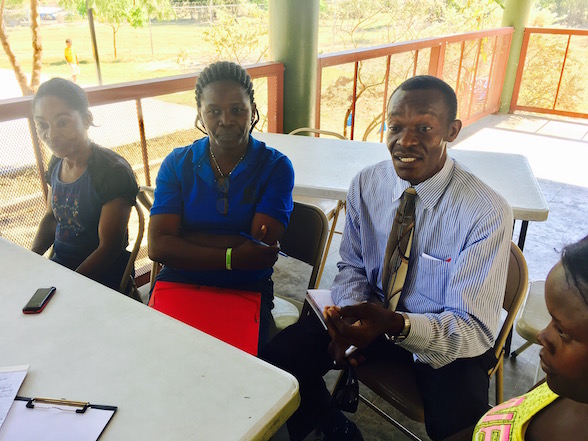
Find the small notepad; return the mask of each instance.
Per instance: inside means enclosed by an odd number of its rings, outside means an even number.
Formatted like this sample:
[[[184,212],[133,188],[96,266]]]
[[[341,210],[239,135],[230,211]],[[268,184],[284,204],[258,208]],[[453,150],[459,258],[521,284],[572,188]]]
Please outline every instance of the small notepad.
[[[306,298],[313,310],[320,320],[324,328],[327,329],[327,326],[323,314],[325,307],[334,305],[331,296],[331,291],[323,289],[308,289]]]

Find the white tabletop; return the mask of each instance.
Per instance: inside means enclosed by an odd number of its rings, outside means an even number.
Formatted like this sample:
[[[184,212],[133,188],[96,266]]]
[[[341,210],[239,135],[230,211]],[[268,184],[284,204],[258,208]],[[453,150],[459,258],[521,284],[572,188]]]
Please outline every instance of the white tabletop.
[[[12,243],[0,238],[0,277],[2,281],[0,312],[0,366],[31,364],[29,371],[19,392],[20,396],[62,398],[119,407],[100,440],[266,440],[286,421],[299,405],[298,385],[294,377],[260,360],[41,257]],[[40,314],[26,315],[20,311],[38,287],[57,286],[54,297]]]
[[[293,163],[295,174],[295,183],[294,194],[344,200],[353,177],[365,167],[391,158],[385,144],[303,136],[255,132],[253,136],[287,155]],[[527,221],[543,221],[547,219],[549,210],[543,194],[526,158],[523,155],[450,149],[449,154],[504,197],[512,207],[514,218]]]

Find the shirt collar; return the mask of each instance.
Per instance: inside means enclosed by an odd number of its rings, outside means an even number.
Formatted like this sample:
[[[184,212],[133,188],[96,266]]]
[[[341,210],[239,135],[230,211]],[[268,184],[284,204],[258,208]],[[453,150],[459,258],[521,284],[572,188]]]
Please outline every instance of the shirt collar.
[[[196,172],[199,168],[201,171],[204,164],[209,164],[209,157],[208,153],[209,145],[209,138],[205,137],[194,142],[192,146],[193,152],[192,160],[194,169]],[[256,140],[249,134],[249,142],[246,154],[241,163],[245,163],[248,167],[256,163],[262,147],[262,143]],[[240,165],[235,170],[234,174],[238,174],[240,171]],[[208,168],[212,171],[211,167]]]
[[[444,193],[446,188],[449,184],[453,176],[454,166],[454,160],[448,155],[447,155],[444,166],[440,171],[430,178],[416,185],[415,188],[418,196],[423,202],[425,210],[433,208]]]
[[[454,161],[448,154],[443,167],[440,171],[430,178],[414,186],[415,189],[419,198],[422,202],[425,209],[430,209],[434,207],[441,196],[452,179],[454,167]],[[396,187],[394,196],[395,200],[401,197],[405,189],[411,186],[410,182],[400,179],[399,178],[399,183]]]

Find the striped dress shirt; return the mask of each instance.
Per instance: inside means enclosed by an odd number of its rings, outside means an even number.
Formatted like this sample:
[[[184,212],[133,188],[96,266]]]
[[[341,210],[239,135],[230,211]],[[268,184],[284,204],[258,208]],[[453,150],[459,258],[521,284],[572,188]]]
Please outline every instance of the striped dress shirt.
[[[493,346],[500,319],[507,275],[512,222],[512,212],[507,202],[493,190],[448,156],[444,167],[434,176],[416,186],[416,225],[410,256],[408,273],[397,310],[407,312],[411,322],[411,329],[407,338],[398,344],[413,353],[415,360],[439,368],[457,359],[478,356]],[[385,250],[392,223],[403,192],[410,184],[396,175],[391,159],[362,170],[353,180],[348,193],[346,223],[340,250],[339,272],[332,287],[332,297],[336,305],[345,306],[368,300],[374,295],[383,300],[382,271]]]

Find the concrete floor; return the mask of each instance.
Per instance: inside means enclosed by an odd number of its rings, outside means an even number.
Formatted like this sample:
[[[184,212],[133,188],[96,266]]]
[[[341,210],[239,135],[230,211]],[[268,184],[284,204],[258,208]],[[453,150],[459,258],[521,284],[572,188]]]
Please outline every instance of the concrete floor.
[[[492,115],[463,129],[453,148],[462,149],[518,153],[526,156],[538,180],[550,209],[548,221],[530,223],[524,249],[531,281],[545,279],[550,268],[558,261],[562,247],[588,235],[588,174],[585,170],[588,159],[588,124],[584,121],[562,120],[531,116],[509,115]],[[533,345],[516,358],[505,360],[504,379],[504,399],[523,394],[533,385],[540,347]],[[304,298],[306,286],[310,272],[307,266],[283,259],[278,262],[274,279],[277,293],[300,301]],[[349,417],[358,424],[366,441],[402,440],[407,438],[361,402],[358,411]],[[427,440],[423,425],[408,420],[395,412],[389,405],[362,386],[361,392],[385,411],[394,415],[421,438]],[[329,288],[337,272],[338,250],[341,236],[336,234],[331,248],[320,287]],[[284,441],[289,438],[283,427],[274,437],[274,441]],[[525,341],[514,332],[512,348],[517,348]],[[327,383],[332,385],[337,373],[327,374]],[[492,404],[494,395],[494,381],[491,381],[489,397]],[[516,242],[519,226],[517,222],[514,238]],[[315,440],[312,435],[307,440]],[[342,222],[337,228],[342,229]]]

